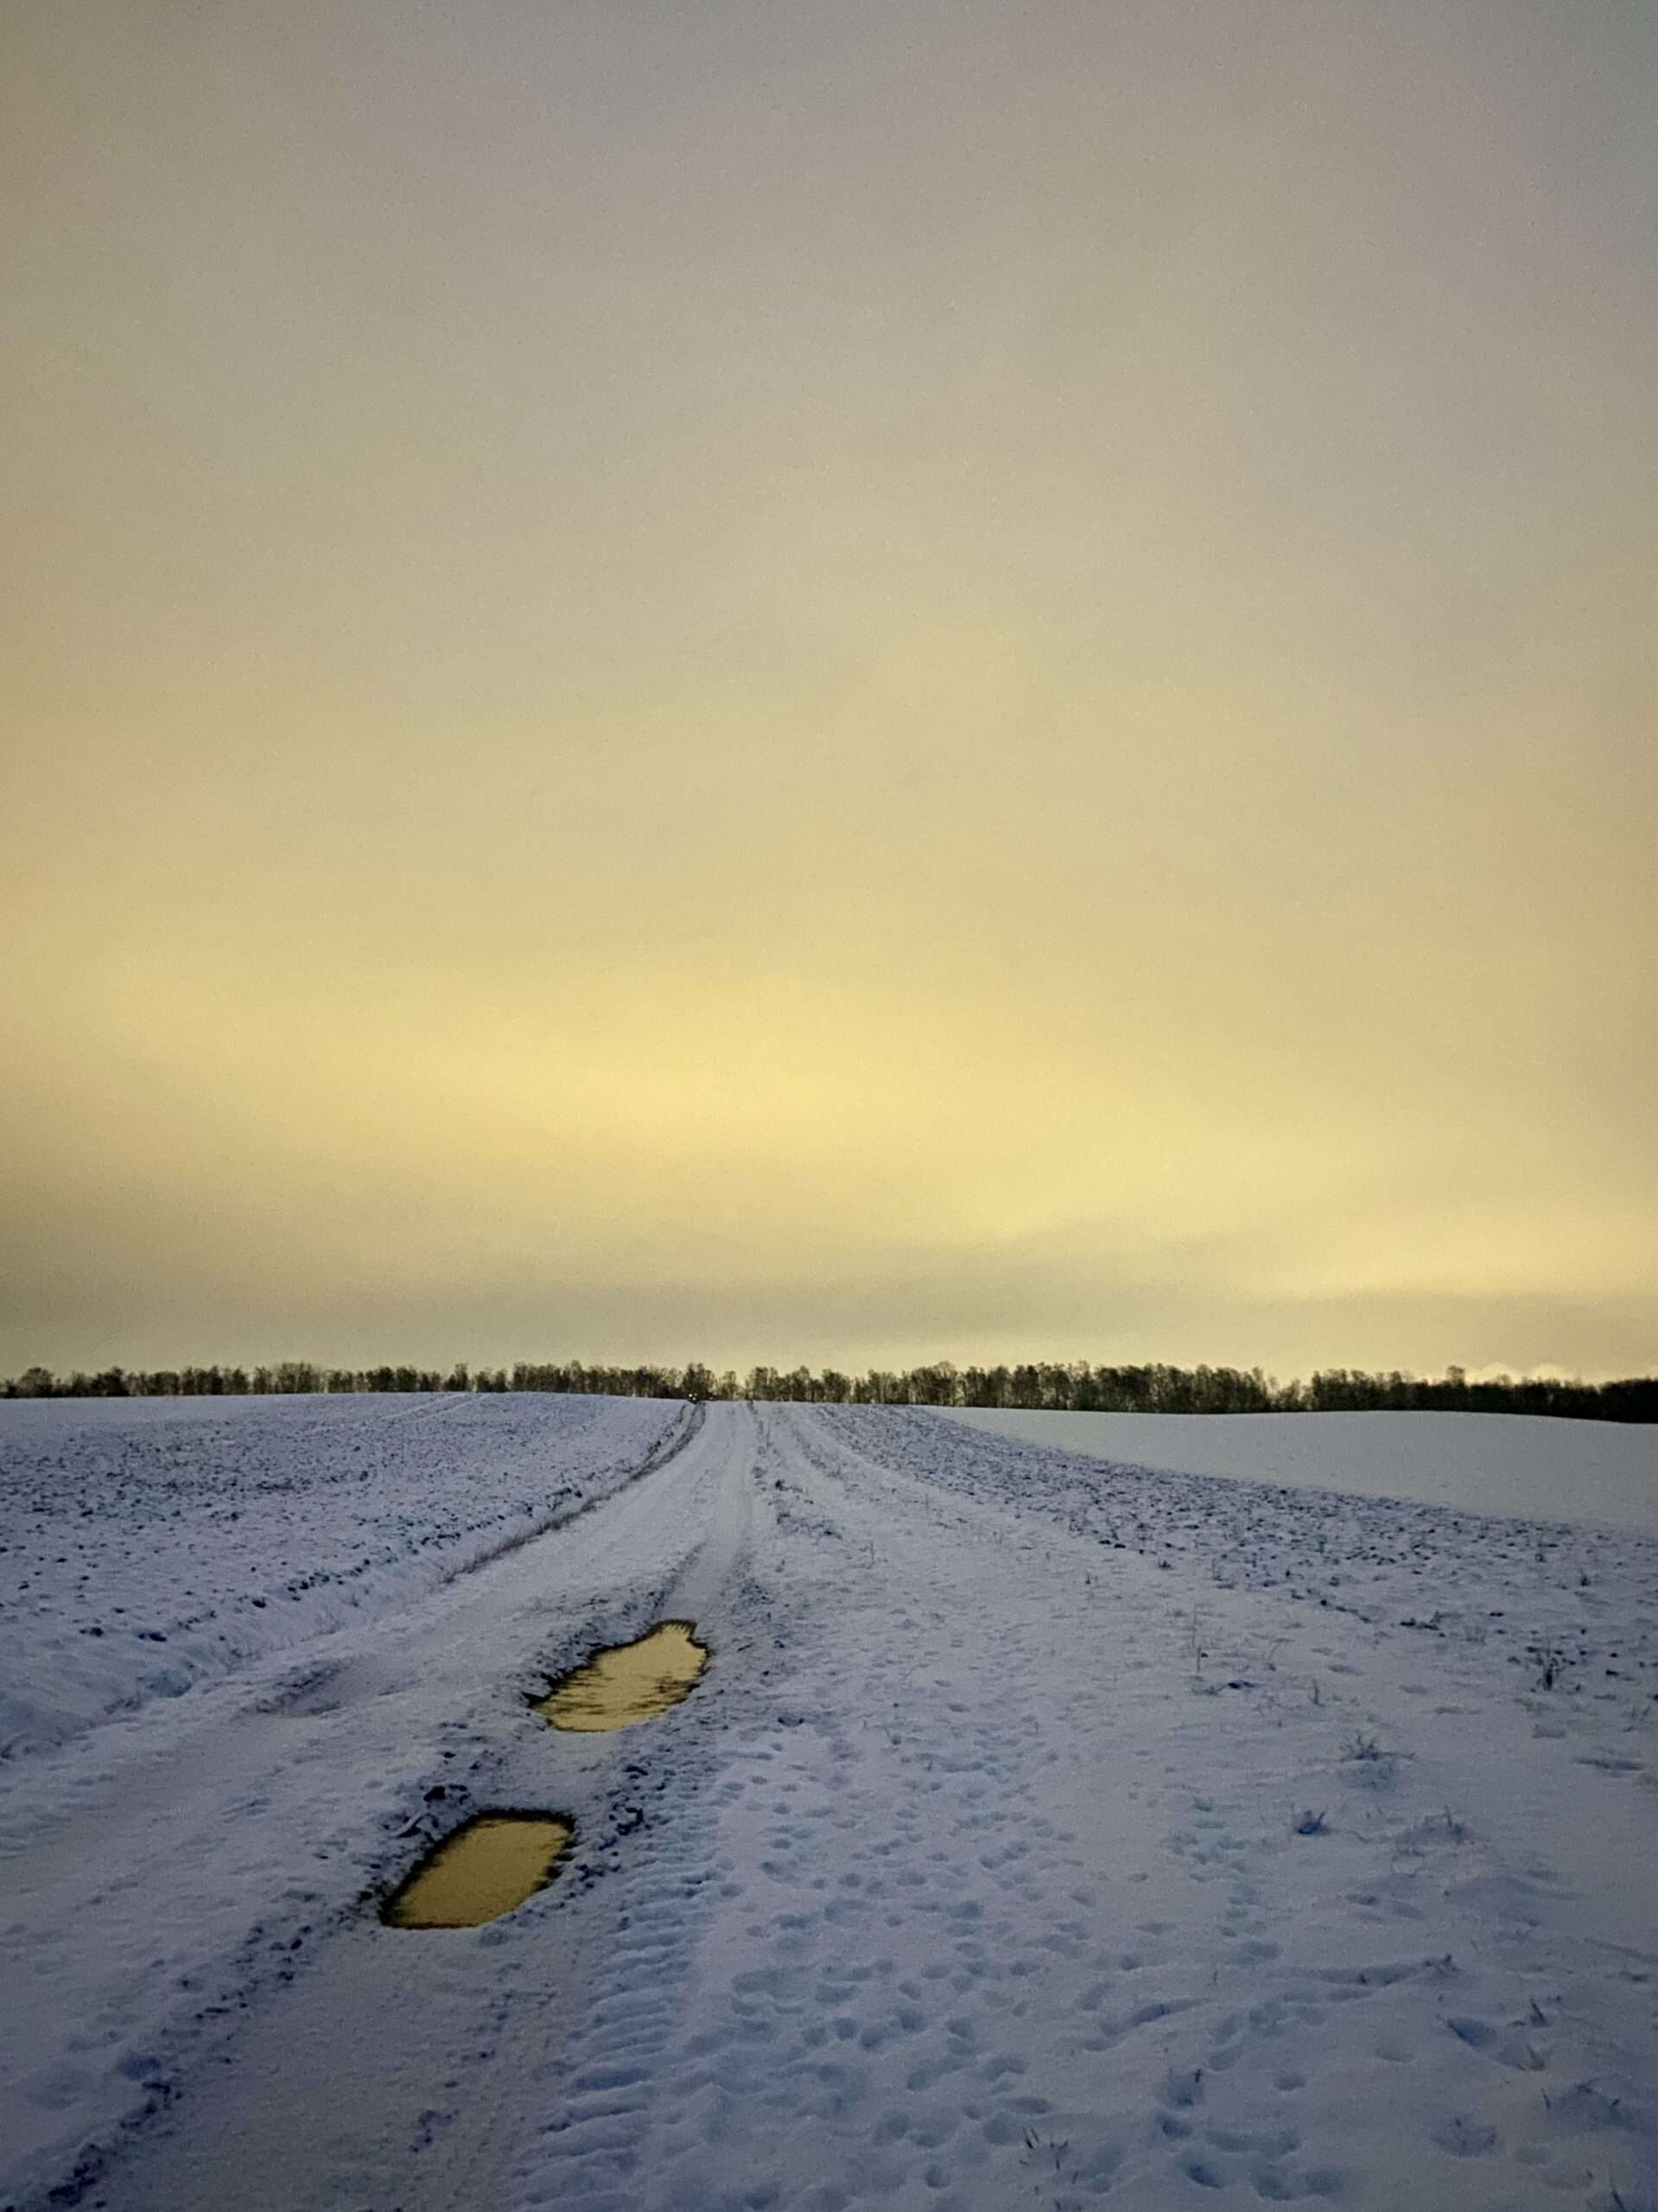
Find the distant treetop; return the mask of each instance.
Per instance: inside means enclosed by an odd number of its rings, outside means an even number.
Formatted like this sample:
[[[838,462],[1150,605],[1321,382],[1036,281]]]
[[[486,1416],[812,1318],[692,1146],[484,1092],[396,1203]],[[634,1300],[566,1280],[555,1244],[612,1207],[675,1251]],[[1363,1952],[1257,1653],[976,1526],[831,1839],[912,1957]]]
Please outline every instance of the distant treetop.
[[[1439,1379],[1332,1368],[1282,1384],[1255,1369],[1042,1363],[958,1367],[946,1361],[900,1371],[873,1370],[854,1376],[830,1370],[753,1368],[744,1378],[694,1362],[685,1366],[591,1366],[580,1362],[530,1363],[473,1371],[463,1362],[444,1370],[405,1365],[348,1369],[291,1360],[252,1368],[207,1366],[138,1371],[116,1368],[60,1376],[39,1365],[0,1385],[6,1398],[203,1396],[376,1392],[537,1392],[671,1398],[1176,1414],[1407,1410],[1509,1413],[1643,1422],[1658,1421],[1658,1376],[1593,1383],[1573,1379],[1493,1377],[1471,1381],[1456,1366]]]

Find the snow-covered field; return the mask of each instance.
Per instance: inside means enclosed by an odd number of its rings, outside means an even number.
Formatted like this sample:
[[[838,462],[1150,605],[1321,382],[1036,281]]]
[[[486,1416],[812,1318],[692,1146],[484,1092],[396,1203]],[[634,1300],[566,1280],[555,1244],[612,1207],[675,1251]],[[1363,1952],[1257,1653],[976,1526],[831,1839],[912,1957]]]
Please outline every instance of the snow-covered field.
[[[9,1595],[0,1633],[0,1758],[58,1741],[118,1711],[130,1711],[420,1593],[559,1513],[612,1490],[670,1429],[680,1409],[662,1402],[518,1395],[499,1409],[485,1397],[384,1396],[15,1402],[0,1405],[0,1545]]]
[[[867,2199],[907,2212],[1302,2201],[1427,2212],[1658,2206],[1658,1547],[1629,1531],[1483,1516],[1460,1505],[1289,1487],[1102,1463],[918,1412],[509,1399],[192,1408],[0,1408],[0,1455],[26,1503],[5,1532],[51,1599],[13,1625],[31,1726],[0,1767],[0,2206],[87,2205],[120,2212],[429,2212],[570,2205],[610,2212],[838,2212]],[[556,1885],[489,1928],[431,1935],[383,1928],[374,1904],[430,1839],[488,1807],[572,1814],[576,1845]],[[668,1618],[695,1619],[713,1655],[702,1686],[671,1713],[617,1736],[556,1736],[525,1700],[588,1649]],[[52,1703],[56,1659],[110,1640],[117,1603],[152,1629],[214,1608],[192,1681],[123,1695],[118,1667]],[[1579,1483],[1581,1428],[1550,1423],[1562,1497]],[[334,1580],[377,1548],[343,1607]],[[250,1566],[267,1605],[238,1608]]]
[[[1217,1416],[973,1409],[952,1409],[949,1418],[998,1435],[1144,1466],[1452,1505],[1481,1512],[1621,1528],[1658,1537],[1658,1427],[1500,1414],[1375,1412]]]

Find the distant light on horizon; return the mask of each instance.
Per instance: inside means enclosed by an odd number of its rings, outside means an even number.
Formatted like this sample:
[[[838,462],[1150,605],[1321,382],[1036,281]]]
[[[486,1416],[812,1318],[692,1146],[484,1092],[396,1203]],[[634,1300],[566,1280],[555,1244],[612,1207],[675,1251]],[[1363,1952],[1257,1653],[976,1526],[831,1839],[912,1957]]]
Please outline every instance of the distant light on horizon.
[[[736,0],[547,11],[486,0],[456,16],[314,4],[139,11],[81,0],[8,18],[0,90],[15,207],[5,233],[4,601],[0,1369],[222,1359],[682,1359],[848,1367],[994,1357],[1624,1374],[1658,1368],[1658,942],[1650,849],[1658,809],[1658,458],[1650,364],[1658,290],[1657,16],[1546,1],[1497,14],[1452,5],[1209,8],[859,0],[815,13]]]

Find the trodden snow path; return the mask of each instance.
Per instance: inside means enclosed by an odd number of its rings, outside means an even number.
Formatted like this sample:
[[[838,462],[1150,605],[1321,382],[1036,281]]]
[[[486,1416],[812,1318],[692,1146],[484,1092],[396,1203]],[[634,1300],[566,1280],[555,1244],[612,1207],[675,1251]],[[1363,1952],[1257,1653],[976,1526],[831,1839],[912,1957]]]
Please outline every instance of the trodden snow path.
[[[270,1992],[299,1980],[332,1939],[375,1923],[363,1900],[409,1859],[414,1837],[454,1825],[503,1767],[494,1747],[546,1732],[526,1725],[522,1694],[581,1657],[594,1636],[643,1603],[673,1570],[708,1506],[711,1462],[695,1409],[656,1407],[653,1420],[596,1424],[588,1455],[605,1480],[572,1484],[556,1452],[544,1471],[541,1517],[512,1516],[492,1552],[463,1552],[438,1588],[354,1625],[279,1644],[239,1671],[90,1731],[56,1751],[0,1764],[0,2203],[32,2202],[48,2187],[74,2202],[133,2121],[169,2103],[194,2063]],[[376,1502],[392,1525],[403,1469],[393,1461]],[[320,1546],[329,1540],[327,1488],[314,1497]],[[634,1440],[632,1471],[615,1465],[616,1429]],[[523,1424],[501,1401],[501,1441],[511,1444]],[[147,1533],[140,1516],[129,1535],[142,1560]],[[300,1438],[314,1451],[314,1423]]]
[[[1516,1660],[1517,1634],[1423,1634],[1426,1622],[1308,1597],[1339,1535],[1330,1499],[1249,1491],[1250,1587],[1202,1543],[1130,1542],[1095,1504],[1104,1471],[1038,1459],[921,1415],[715,1405],[678,1451],[610,1500],[378,1626],[330,1639],[257,1714],[171,1752],[124,1833],[83,1803],[60,1850],[44,1836],[4,1943],[43,2003],[10,2106],[34,2133],[7,2202],[100,2204],[113,2212],[432,2212],[568,2204],[601,2212],[837,2212],[864,2199],[941,2212],[1309,2200],[1427,2211],[1658,2202],[1658,1819],[1648,1666],[1656,1547],[1593,1548],[1596,1604],[1630,1616],[1613,1669],[1567,1659],[1547,1691]],[[559,1882],[489,1928],[428,1935],[381,1928],[372,1900],[472,1808],[570,1812],[578,1838]],[[664,1618],[693,1618],[713,1657],[692,1697],[657,1720],[609,1737],[549,1732],[525,1703],[563,1665]],[[1536,1600],[1536,1532],[1426,1509],[1410,1526],[1413,1586],[1502,1624]],[[181,1990],[168,2010],[137,1956],[147,1945]],[[1376,1554],[1378,1522],[1355,1508],[1350,1548]]]

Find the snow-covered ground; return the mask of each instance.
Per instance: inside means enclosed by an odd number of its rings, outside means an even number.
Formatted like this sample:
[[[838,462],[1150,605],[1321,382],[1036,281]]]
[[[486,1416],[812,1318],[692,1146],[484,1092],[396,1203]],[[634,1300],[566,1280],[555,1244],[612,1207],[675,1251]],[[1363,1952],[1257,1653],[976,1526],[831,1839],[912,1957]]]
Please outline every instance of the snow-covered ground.
[[[716,1405],[698,1414],[598,1408],[586,1445],[613,1494],[514,1548],[223,1666],[181,1694],[1,1763],[0,2205],[100,2205],[113,2212],[453,2212],[482,2204],[647,2212],[833,2212],[877,2199],[901,2212],[1304,2201],[1427,2212],[1658,2203],[1658,1544],[1633,1535],[1098,1463],[915,1412]],[[556,1885],[490,1928],[429,1936],[383,1928],[374,1905],[429,1839],[489,1807],[570,1813],[576,1845]],[[664,1617],[695,1619],[713,1655],[701,1688],[662,1719],[612,1737],[554,1734],[526,1701],[574,1659]],[[67,1486],[92,1490],[113,1440],[150,1436],[149,1410],[60,1433]],[[179,1526],[144,1522],[127,1490],[126,1573],[166,1573]],[[318,1556],[344,1557],[342,1485],[315,1484],[308,1510]],[[480,1440],[523,1436],[528,1401],[470,1403]],[[581,1483],[581,1448],[551,1423],[548,1487]],[[397,1475],[384,1456],[368,1484],[395,1529]],[[1564,1483],[1580,1431],[1554,1424]],[[71,1582],[53,1634],[79,1624]]]
[[[0,1758],[59,1741],[90,1726],[407,1599],[574,1506],[612,1490],[670,1428],[681,1410],[665,1402],[517,1395],[502,1407],[471,1395],[360,1395],[0,1402],[0,1549],[9,1599],[0,1625]]]
[[[975,1409],[952,1409],[948,1417],[997,1435],[1138,1465],[1452,1505],[1485,1513],[1623,1528],[1658,1536],[1658,1427],[1498,1414],[1377,1412],[1232,1415],[1176,1415]]]

